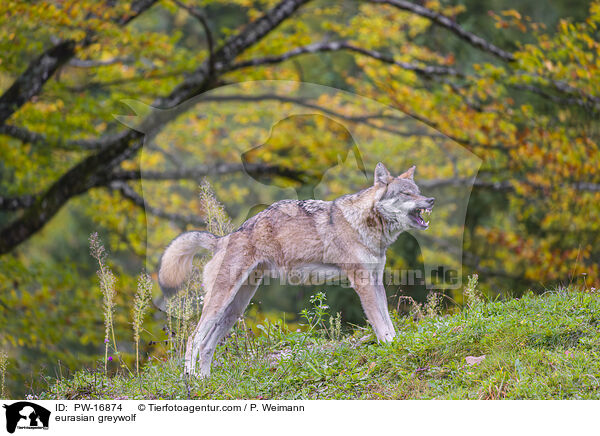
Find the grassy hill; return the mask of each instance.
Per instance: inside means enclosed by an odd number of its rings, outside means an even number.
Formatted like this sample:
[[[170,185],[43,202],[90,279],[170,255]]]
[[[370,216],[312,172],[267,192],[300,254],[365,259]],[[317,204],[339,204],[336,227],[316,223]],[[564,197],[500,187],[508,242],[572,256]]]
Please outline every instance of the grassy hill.
[[[41,399],[361,399],[600,399],[600,294],[595,290],[560,289],[537,296],[532,294],[502,302],[487,302],[476,295],[467,295],[469,305],[450,314],[438,314],[435,301],[423,306],[414,305],[410,316],[396,317],[394,321],[398,335],[393,344],[376,344],[370,330],[356,327],[350,332],[343,331],[338,318],[329,315],[322,296],[316,296],[313,307],[303,312],[307,325],[304,331],[290,331],[282,322],[261,324],[262,335],[255,336],[239,325],[217,350],[211,377],[205,380],[184,378],[181,359],[148,362],[138,376],[124,375],[104,376],[103,371],[84,370],[67,379],[61,379],[40,395]]]

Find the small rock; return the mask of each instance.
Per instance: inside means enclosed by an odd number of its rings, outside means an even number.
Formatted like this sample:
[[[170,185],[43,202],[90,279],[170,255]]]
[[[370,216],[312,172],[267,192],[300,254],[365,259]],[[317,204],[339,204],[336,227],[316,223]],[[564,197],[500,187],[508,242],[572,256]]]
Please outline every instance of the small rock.
[[[485,359],[486,355],[484,355],[477,357],[473,356],[469,356],[465,357],[465,358],[467,365],[476,365],[480,363]]]

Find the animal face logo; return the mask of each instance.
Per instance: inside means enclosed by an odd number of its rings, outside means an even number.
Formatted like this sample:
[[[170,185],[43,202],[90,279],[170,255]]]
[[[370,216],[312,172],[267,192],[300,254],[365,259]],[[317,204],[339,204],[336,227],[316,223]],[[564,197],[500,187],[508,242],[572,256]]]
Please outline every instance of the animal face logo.
[[[355,168],[364,174],[367,180],[367,172],[359,148],[349,131],[340,123],[320,114],[308,114],[304,115],[293,115],[275,123],[266,142],[248,150],[241,155],[242,162],[247,173],[255,180],[265,185],[276,186],[282,188],[290,187],[296,191],[297,199],[315,199],[315,190],[322,182],[327,172],[339,164],[353,165],[348,160],[351,156],[354,160]],[[251,170],[251,165],[272,163],[283,170],[281,175],[264,173],[254,174]]]
[[[184,231],[205,229],[198,215],[200,204],[197,192],[204,176],[215,189],[217,199],[224,204],[234,229],[275,202],[286,199],[301,200],[307,199],[330,200],[364,189],[374,182],[381,187],[376,205],[379,215],[386,218],[391,241],[400,232],[407,231],[420,248],[414,255],[423,266],[422,270],[392,271],[401,284],[412,274],[429,289],[457,289],[461,287],[463,234],[467,206],[481,159],[450,138],[400,111],[355,94],[319,85],[285,81],[256,81],[224,86],[199,96],[173,109],[163,110],[151,107],[134,100],[124,101],[137,115],[115,116],[124,124],[145,134],[144,145],[140,158],[141,184],[147,219],[147,270],[155,270],[166,242]],[[418,166],[418,187],[414,180],[415,169],[410,169],[399,176],[392,176],[383,165],[377,169],[373,182],[366,170],[375,167],[378,162],[385,162],[390,169],[407,168],[414,164]],[[429,214],[433,206],[435,196],[435,211],[429,224]],[[389,249],[401,252],[402,248],[392,244]],[[174,217],[168,223],[158,217]]]
[[[22,429],[48,429],[50,416],[50,411],[41,406],[30,402],[22,401],[8,405],[4,405],[6,417],[6,428],[9,433],[14,433],[17,428]]]

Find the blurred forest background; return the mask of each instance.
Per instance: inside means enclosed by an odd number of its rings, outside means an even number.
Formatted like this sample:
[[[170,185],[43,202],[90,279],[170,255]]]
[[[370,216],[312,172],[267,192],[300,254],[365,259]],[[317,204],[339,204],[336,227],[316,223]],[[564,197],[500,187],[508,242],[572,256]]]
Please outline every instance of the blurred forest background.
[[[401,151],[425,146],[437,134],[482,159],[462,224],[436,229],[440,235],[462,236],[462,275],[478,273],[481,285],[492,296],[513,296],[571,282],[600,287],[600,161],[598,117],[600,106],[600,2],[555,0],[550,2],[499,0],[430,1],[220,0],[53,1],[37,2],[8,0],[0,4],[0,347],[8,356],[7,390],[16,397],[44,388],[46,379],[97,363],[104,353],[102,299],[87,237],[97,231],[110,254],[108,260],[117,277],[116,335],[127,359],[132,359],[130,308],[138,274],[145,268],[155,278],[152,264],[172,237],[185,229],[204,228],[196,195],[205,176],[235,224],[261,209],[241,205],[269,204],[285,192],[308,198],[318,186],[322,198],[330,199],[367,185],[359,169],[345,179],[343,165],[321,180],[326,170],[339,163],[338,145],[352,143],[340,122],[387,134],[385,142],[366,133],[359,149],[369,178],[378,159],[397,175],[416,162],[417,183],[440,199],[472,184],[459,165],[438,166],[425,155],[406,157]],[[260,80],[302,81],[332,87],[366,97],[399,112],[425,128],[402,130],[402,120],[388,113],[357,112],[343,106],[335,96],[325,94],[308,101],[292,101],[283,94],[228,99],[219,93],[205,106],[162,120],[132,99],[165,110],[227,85]],[[252,317],[281,316],[292,322],[316,289],[302,286],[284,290],[273,288],[259,290],[249,311]],[[265,150],[240,156],[265,142],[271,125],[256,126],[263,112],[281,104],[282,113],[295,104],[321,115],[282,120]],[[399,268],[423,268],[423,255],[415,238],[404,234],[388,253],[388,263]],[[155,307],[142,335],[144,358],[163,356],[166,348],[149,342],[165,340],[165,315]],[[351,323],[365,324],[357,297],[349,290],[331,289],[327,301]],[[142,150],[145,135],[118,122],[112,114],[137,115],[153,134]],[[424,286],[389,287],[390,307],[397,307],[399,294],[426,299]],[[259,182],[289,190],[273,194],[265,188],[248,186],[247,174]],[[460,291],[449,290],[446,295],[460,304]],[[345,162],[356,166],[357,156],[351,152]],[[233,122],[238,127],[234,136],[227,130]]]

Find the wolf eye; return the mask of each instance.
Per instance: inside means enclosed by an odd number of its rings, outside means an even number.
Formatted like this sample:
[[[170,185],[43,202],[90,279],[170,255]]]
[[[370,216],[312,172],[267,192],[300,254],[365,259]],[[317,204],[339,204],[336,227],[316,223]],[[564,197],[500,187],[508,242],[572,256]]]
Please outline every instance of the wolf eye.
[[[401,192],[401,194],[410,197],[414,197],[420,195],[420,192],[418,191],[415,191],[411,192]]]

